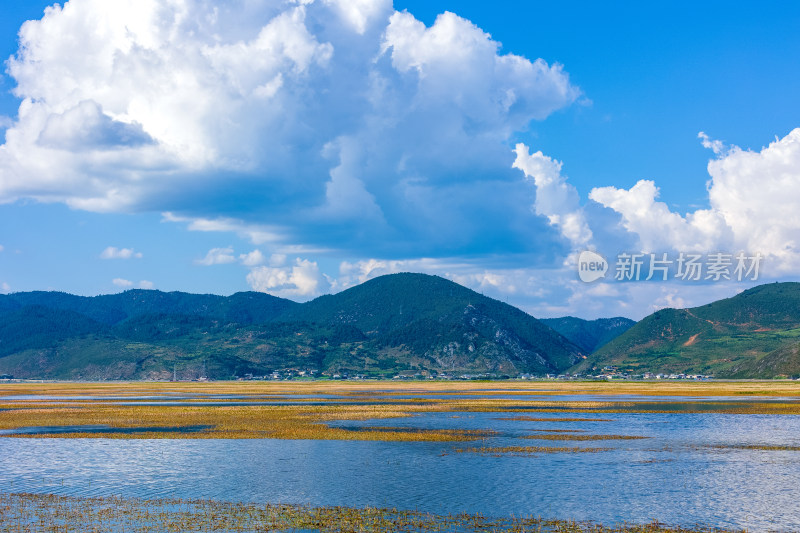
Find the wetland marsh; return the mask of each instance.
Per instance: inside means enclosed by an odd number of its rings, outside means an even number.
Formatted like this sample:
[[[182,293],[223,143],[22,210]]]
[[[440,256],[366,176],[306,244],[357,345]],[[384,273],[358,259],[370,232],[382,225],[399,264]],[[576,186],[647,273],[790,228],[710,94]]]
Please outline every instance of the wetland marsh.
[[[568,531],[574,522],[653,527],[653,521],[678,527],[800,531],[800,387],[794,382],[663,383],[473,382],[396,383],[384,382],[229,383],[24,383],[0,384],[0,488],[5,506],[0,531],[14,531],[7,517],[24,501],[28,511],[41,504],[28,499],[64,498],[71,508],[96,505],[113,496],[141,509],[168,500],[213,502],[217,505],[286,505],[296,509],[345,508],[357,514],[369,509],[396,509],[444,517],[466,513],[504,521],[516,517],[535,517],[543,522],[507,525],[511,529]]]

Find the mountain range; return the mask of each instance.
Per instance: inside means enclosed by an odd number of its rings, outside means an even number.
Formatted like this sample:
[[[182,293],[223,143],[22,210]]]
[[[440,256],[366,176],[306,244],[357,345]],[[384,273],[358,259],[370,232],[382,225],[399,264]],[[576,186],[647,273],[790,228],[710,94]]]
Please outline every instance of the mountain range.
[[[495,377],[554,374],[595,375],[610,367],[621,373],[703,374],[736,378],[766,378],[800,376],[800,283],[780,283],[758,286],[731,298],[690,309],[662,309],[638,322],[622,317],[592,320],[569,317],[537,320],[523,311],[436,276],[404,273],[379,277],[334,295],[327,295],[303,304],[257,292],[241,292],[227,297],[134,289],[119,294],[87,297],[55,292],[29,292],[0,295],[0,373],[22,378],[88,380],[129,379],[228,379],[247,376],[325,375],[382,377],[407,376]]]
[[[202,377],[225,379],[249,375],[262,376],[273,372],[387,377],[397,375],[473,375],[506,376],[563,372],[585,356],[580,348],[553,329],[520,310],[439,277],[420,274],[396,274],[377,278],[334,295],[324,296],[302,304],[260,293],[246,292],[227,297],[136,289],[113,295],[83,297],[51,292],[29,292],[0,296],[0,373],[19,377],[61,379],[186,379]]]

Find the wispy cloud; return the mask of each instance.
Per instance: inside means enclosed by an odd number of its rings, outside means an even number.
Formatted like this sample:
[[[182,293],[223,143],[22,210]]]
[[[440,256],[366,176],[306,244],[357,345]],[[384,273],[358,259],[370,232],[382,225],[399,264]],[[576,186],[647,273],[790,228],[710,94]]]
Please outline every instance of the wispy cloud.
[[[125,260],[134,258],[139,259],[143,257],[143,254],[138,252],[131,248],[118,248],[109,246],[98,256],[102,259],[121,259]]]
[[[195,263],[201,265],[208,266],[233,263],[237,261],[232,247],[228,247],[226,248],[214,248],[208,251],[206,255],[203,259],[196,260]]]

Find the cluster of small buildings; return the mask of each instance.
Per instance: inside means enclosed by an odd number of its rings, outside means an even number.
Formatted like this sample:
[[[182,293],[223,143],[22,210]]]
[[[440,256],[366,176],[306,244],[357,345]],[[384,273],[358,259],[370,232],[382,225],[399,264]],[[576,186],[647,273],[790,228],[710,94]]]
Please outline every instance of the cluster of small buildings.
[[[247,373],[245,376],[237,378],[240,381],[268,381],[266,380],[279,381],[297,379],[311,379],[319,377],[319,372],[315,370],[281,369],[283,370],[276,370],[263,375],[255,375],[251,373]]]
[[[677,373],[669,374],[646,372],[642,374],[631,374],[624,371],[620,371],[616,366],[607,366],[602,369],[601,373],[596,375],[584,376],[589,379],[616,380],[682,380],[705,381],[713,379],[713,377],[709,375]]]
[[[426,380],[439,380],[443,381],[464,380],[476,380],[499,379],[511,379],[511,376],[499,376],[495,374],[486,373],[482,374],[459,374],[455,373],[451,374],[445,373],[427,373],[425,374],[416,374],[412,375],[408,374],[399,374],[392,377],[393,380],[409,380],[413,381]]]
[[[713,379],[711,376],[698,374],[659,374],[648,372],[641,374],[631,374],[611,365],[603,368],[601,372],[595,375],[552,374],[540,375],[525,373],[512,376],[489,373],[437,373],[433,372],[417,373],[403,373],[390,376],[379,376],[341,372],[332,373],[309,369],[301,370],[295,368],[276,370],[264,375],[254,375],[249,373],[237,380],[279,381],[312,379],[357,380],[390,379],[394,381],[421,381],[425,380],[460,381],[509,379],[522,380],[540,380],[544,379],[563,381],[586,380],[684,380],[705,381]]]

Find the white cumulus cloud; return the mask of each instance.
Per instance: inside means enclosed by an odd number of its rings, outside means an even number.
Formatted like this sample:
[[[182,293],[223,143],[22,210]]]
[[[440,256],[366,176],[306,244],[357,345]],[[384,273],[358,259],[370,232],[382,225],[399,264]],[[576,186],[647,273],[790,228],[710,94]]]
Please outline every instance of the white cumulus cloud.
[[[264,256],[260,251],[256,249],[246,254],[240,254],[239,259],[243,265],[248,266],[257,266],[263,264],[266,260]]]
[[[559,228],[561,234],[571,242],[575,249],[584,246],[592,239],[592,232],[588,225],[580,205],[580,199],[576,189],[566,181],[566,177],[561,175],[562,163],[544,155],[540,150],[531,155],[528,147],[521,143],[516,146],[516,159],[512,167],[522,170],[526,177],[533,179],[536,189],[535,211],[537,215],[541,215],[547,217],[550,224]]]
[[[702,143],[718,156],[709,162],[708,169],[711,178],[708,184],[709,208],[683,214],[674,212],[665,203],[657,201],[659,191],[654,182],[644,179],[628,190],[611,187],[594,188],[590,194],[591,199],[619,213],[624,227],[637,236],[643,251],[663,251],[670,250],[712,252],[724,251],[734,253],[741,251],[753,254],[760,253],[766,256],[765,265],[773,275],[793,271],[800,265],[800,213],[797,208],[800,203],[800,127],[758,151],[744,150],[735,146],[727,148],[701,133]]]
[[[491,250],[502,238],[527,243],[542,227],[524,223],[526,205],[509,167],[508,142],[516,132],[574,102],[581,95],[561,66],[508,53],[487,32],[453,13],[443,13],[428,27],[409,13],[395,11],[390,0],[321,0],[211,3],[200,0],[75,0],[48,8],[41,20],[27,21],[19,31],[19,49],[6,65],[22,103],[0,149],[0,203],[28,198],[96,211],[158,211],[206,232],[221,229],[247,234],[255,245],[278,242],[312,248],[377,249],[388,243],[445,254],[443,247]],[[497,221],[490,230],[472,221],[474,216]],[[487,190],[493,191],[493,202],[486,202]]]
[[[708,251],[717,248],[730,249],[730,233],[723,220],[715,210],[700,210],[684,215],[672,212],[667,204],[657,201],[660,192],[652,180],[641,180],[629,190],[621,189],[612,186],[592,189],[589,196],[590,199],[616,211],[622,215],[622,223],[627,230],[637,235],[641,246],[641,251],[650,252],[675,249],[683,251]]]
[[[144,254],[135,251],[134,249],[128,248],[118,248],[109,246],[100,253],[100,258],[105,259],[121,259],[142,258]]]
[[[404,260],[390,260],[373,258],[354,262],[345,261],[340,263],[338,276],[331,285],[333,291],[345,289],[383,275],[407,272],[416,272],[437,275],[492,297],[500,299],[513,295],[519,298],[521,302],[544,297],[543,273],[534,269],[516,268],[491,268],[457,259],[441,259],[427,258]]]
[[[149,290],[154,289],[155,285],[153,282],[146,280],[141,280],[139,283],[139,288]]]
[[[362,283],[369,280],[383,275],[407,272],[421,272],[438,275],[447,276],[448,269],[459,265],[445,261],[428,258],[401,260],[392,260],[372,258],[353,262],[344,261],[340,263],[338,276],[332,284],[333,290],[342,290]]]
[[[129,288],[133,286],[135,284],[131,281],[126,279],[120,278],[113,278],[112,283],[116,286],[122,288]]]
[[[208,266],[233,263],[237,260],[234,255],[234,251],[232,247],[225,248],[214,248],[208,251],[206,255],[203,259],[196,260],[195,263],[201,265]]]
[[[800,128],[796,128],[782,139],[777,139],[759,151],[743,150],[735,146],[720,157],[709,162],[708,171],[712,178],[709,188],[709,200],[713,211],[723,218],[728,227],[733,231],[736,247],[752,252],[761,252],[777,259],[781,270],[791,272],[800,266],[800,212],[797,207],[800,203]]]
[[[278,267],[268,266],[261,266],[253,268],[247,276],[247,280],[252,289],[282,297],[306,300],[328,291],[330,284],[326,276],[321,273],[317,263],[305,259],[297,258],[293,264]]]
[[[464,115],[480,124],[501,128],[518,127],[534,118],[542,118],[576,98],[580,93],[570,85],[559,66],[549,66],[542,59],[533,62],[512,54],[498,55],[499,44],[474,24],[450,12],[446,12],[438,17],[432,27],[428,28],[408,12],[396,12],[391,17],[382,46],[384,51],[390,51],[394,67],[402,73],[413,71],[419,74],[419,103],[426,106],[443,105],[459,109]]]
[[[386,15],[392,11],[392,4],[391,0],[324,0],[326,4],[333,6],[341,18],[347,22],[358,34],[364,34],[370,24],[376,19]]]

